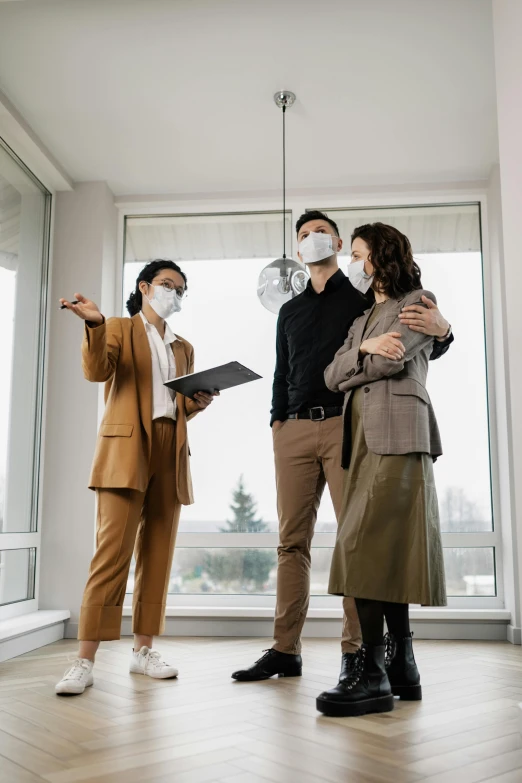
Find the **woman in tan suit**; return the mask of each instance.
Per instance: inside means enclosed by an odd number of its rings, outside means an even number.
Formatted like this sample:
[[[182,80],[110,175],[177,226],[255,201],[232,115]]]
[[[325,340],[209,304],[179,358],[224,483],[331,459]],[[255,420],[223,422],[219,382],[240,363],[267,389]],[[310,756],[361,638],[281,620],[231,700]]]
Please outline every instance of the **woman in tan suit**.
[[[70,310],[85,322],[82,350],[82,364],[86,380],[105,383],[106,407],[98,437],[90,483],[97,496],[97,523],[96,548],[82,602],[79,625],[79,657],[55,688],[59,694],[80,694],[93,683],[93,664],[100,641],[119,639],[124,598],[132,555],[135,550],[136,564],[133,604],[134,645],[129,671],[163,679],[177,676],[177,670],[152,649],[153,637],[162,633],[169,579],[181,506],[193,503],[186,422],[212,402],[212,395],[199,392],[195,402],[171,391],[164,385],[165,381],[194,372],[194,350],[187,341],[171,332],[166,320],[180,309],[188,281],[178,265],[170,261],[156,260],[145,266],[127,303],[130,318],[105,319],[95,303],[76,293],[74,303],[61,299],[62,307]]]
[[[355,597],[364,642],[350,669],[334,689],[323,693],[317,699],[317,709],[327,715],[345,716],[393,710],[395,695],[411,700],[421,699],[420,678],[413,654],[409,618],[409,603],[437,606],[446,605],[443,559],[433,461],[443,453],[435,415],[425,386],[433,339],[421,330],[402,329],[400,315],[404,307],[423,304],[426,298],[436,301],[432,293],[422,290],[420,269],[414,260],[408,238],[392,227],[378,223],[357,228],[352,237],[352,260],[348,272],[353,283],[364,293],[371,285],[375,294],[375,305],[353,323],[345,343],[325,372],[326,384],[331,390],[345,392],[343,463],[345,470],[344,494],[330,576],[329,593]],[[388,627],[387,638],[383,637],[384,617]]]

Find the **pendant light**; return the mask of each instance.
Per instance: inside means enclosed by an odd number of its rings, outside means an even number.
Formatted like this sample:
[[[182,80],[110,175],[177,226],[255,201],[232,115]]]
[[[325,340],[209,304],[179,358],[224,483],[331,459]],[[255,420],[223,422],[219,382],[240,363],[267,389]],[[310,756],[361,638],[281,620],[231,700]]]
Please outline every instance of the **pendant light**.
[[[269,264],[262,270],[258,282],[257,294],[263,306],[271,312],[277,314],[283,304],[305,290],[309,277],[309,273],[304,265],[286,256],[286,155],[285,118],[287,109],[295,103],[296,97],[294,93],[287,91],[280,91],[274,95],[274,101],[277,107],[282,110],[283,172],[283,255]]]

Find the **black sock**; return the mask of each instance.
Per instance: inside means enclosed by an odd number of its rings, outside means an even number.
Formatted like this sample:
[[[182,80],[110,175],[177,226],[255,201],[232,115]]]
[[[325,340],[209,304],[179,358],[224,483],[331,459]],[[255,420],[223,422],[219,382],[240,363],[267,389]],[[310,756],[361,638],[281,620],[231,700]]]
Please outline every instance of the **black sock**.
[[[388,602],[382,602],[383,610],[388,630],[396,639],[403,639],[410,636],[409,605],[405,604]]]
[[[355,600],[362,632],[363,643],[374,646],[378,646],[383,644],[383,625],[384,621],[383,606],[382,602],[365,599],[357,599]]]

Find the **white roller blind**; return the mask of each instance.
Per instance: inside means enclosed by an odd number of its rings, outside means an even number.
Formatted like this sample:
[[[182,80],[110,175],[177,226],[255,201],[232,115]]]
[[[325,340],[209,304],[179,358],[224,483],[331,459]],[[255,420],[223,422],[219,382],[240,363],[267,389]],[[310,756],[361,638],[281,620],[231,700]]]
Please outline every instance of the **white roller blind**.
[[[363,224],[379,221],[396,227],[410,239],[414,254],[476,252],[480,251],[480,229],[479,208],[477,204],[381,208],[354,210],[325,210],[339,226],[340,234],[344,241],[343,255],[348,255],[350,248],[350,237],[355,228]]]
[[[229,214],[146,216],[128,217],[126,223],[125,262],[145,262],[154,258],[168,258],[175,261],[216,259],[275,258],[282,254],[282,212]],[[409,237],[415,254],[433,253],[480,252],[480,227],[479,208],[477,204],[458,204],[409,207],[370,208],[352,210],[324,209],[337,223],[345,243],[342,255],[349,255],[349,237],[355,228],[365,223],[379,221],[395,226]],[[291,213],[287,211],[287,255],[292,254],[294,238]],[[0,249],[11,250],[15,249],[0,245]]]
[[[281,256],[283,248],[283,225],[282,212],[137,217],[126,218],[125,262],[140,262],[155,258],[166,258],[176,261],[205,260],[217,259],[274,258]],[[286,220],[287,240],[287,255],[291,253],[292,234],[291,215],[288,211]]]

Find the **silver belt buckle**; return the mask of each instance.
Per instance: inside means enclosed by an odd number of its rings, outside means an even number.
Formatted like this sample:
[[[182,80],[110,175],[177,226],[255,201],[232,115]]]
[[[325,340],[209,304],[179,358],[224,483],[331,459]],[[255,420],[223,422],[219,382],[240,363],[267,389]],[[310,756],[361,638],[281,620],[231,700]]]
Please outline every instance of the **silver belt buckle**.
[[[310,419],[313,421],[323,421],[325,418],[325,412],[323,406],[320,406],[309,409]]]

